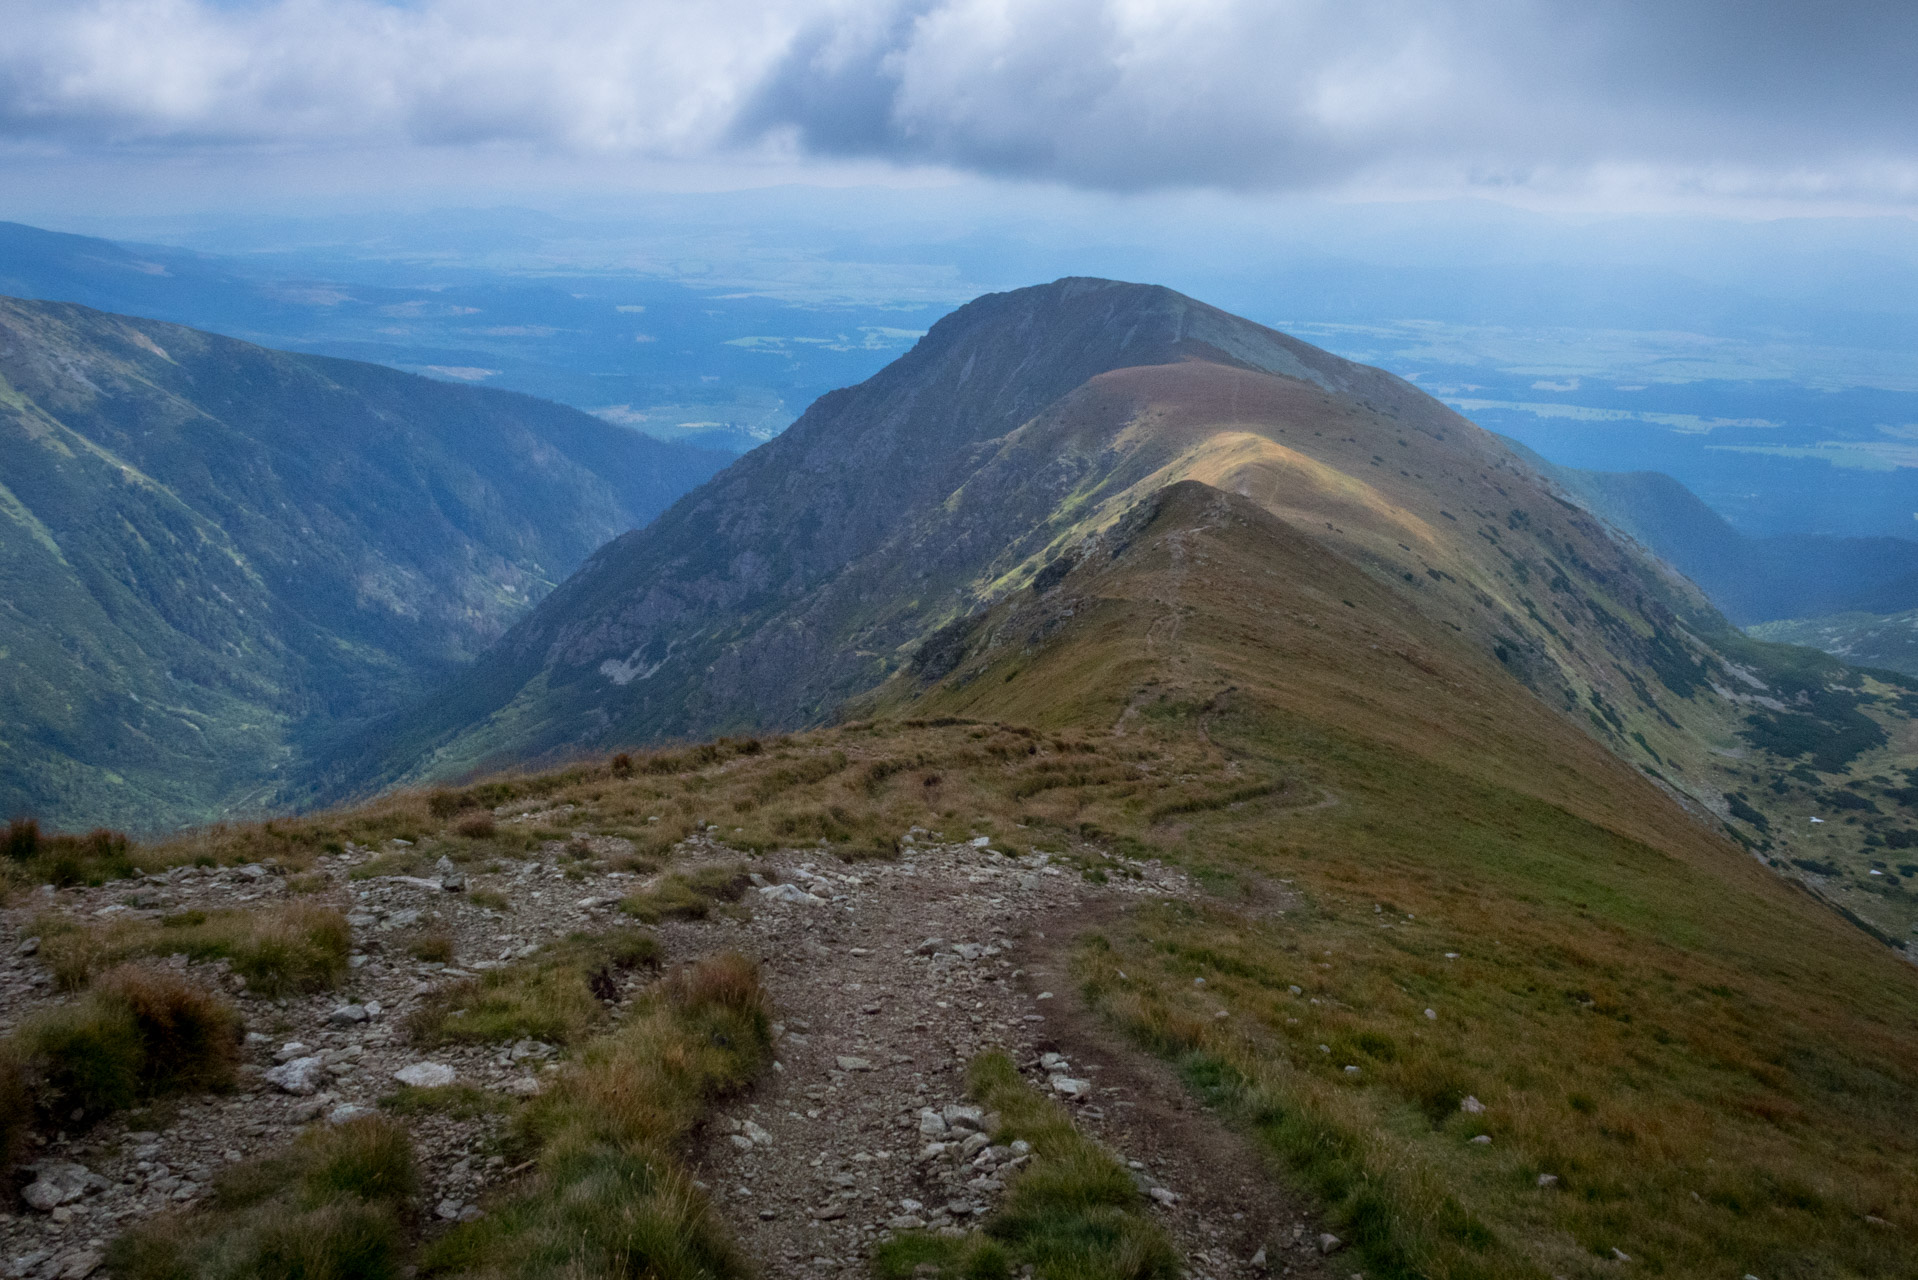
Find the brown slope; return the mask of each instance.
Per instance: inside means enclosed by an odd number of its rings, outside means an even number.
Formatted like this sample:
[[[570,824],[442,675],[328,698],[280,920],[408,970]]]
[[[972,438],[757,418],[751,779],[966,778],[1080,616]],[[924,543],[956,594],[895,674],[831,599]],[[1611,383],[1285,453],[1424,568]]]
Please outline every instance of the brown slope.
[[[1246,499],[1186,481],[1148,498],[1043,595],[1025,591],[951,635],[950,671],[926,689],[896,681],[882,710],[1035,723],[1055,734],[1090,725],[1145,746],[1184,736],[1248,780],[1288,778],[1276,796],[1252,786],[1191,807],[1155,801],[1177,779],[1138,774],[1130,835],[1199,871],[1221,897],[1202,908],[1145,909],[1080,945],[1077,970],[1095,1004],[1150,1046],[1169,1052],[1283,1157],[1333,1195],[1335,1217],[1366,1232],[1368,1264],[1391,1273],[1461,1276],[1610,1274],[1615,1249],[1662,1274],[1900,1275],[1910,1261],[1918,1148],[1894,1118],[1917,1094],[1918,990],[1908,966],[1677,809],[1668,793],[1524,689],[1457,632],[1397,606],[1396,589]],[[1487,1104],[1477,1116],[1456,1110],[1466,1094]]]

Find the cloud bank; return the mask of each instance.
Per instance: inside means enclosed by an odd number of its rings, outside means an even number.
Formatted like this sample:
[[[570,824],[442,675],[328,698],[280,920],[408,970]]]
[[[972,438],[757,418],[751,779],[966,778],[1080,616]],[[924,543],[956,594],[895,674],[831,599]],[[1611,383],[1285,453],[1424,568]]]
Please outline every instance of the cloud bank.
[[[1643,186],[1737,197],[1918,203],[1918,8],[1907,1],[1818,4],[1777,0],[1035,0],[406,0],[13,0],[0,41],[0,138],[16,147],[89,154],[353,148],[392,152],[521,146],[601,164],[630,160],[857,159],[1124,191],[1189,186],[1306,191],[1440,192]]]

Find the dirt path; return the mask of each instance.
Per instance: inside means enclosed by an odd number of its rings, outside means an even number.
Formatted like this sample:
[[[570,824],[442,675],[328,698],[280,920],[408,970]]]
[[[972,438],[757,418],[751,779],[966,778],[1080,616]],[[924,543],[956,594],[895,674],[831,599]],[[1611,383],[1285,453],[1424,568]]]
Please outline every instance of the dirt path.
[[[967,844],[922,845],[897,863],[839,867],[773,863],[833,902],[784,904],[765,898],[731,943],[762,957],[783,1025],[778,1068],[759,1088],[715,1118],[697,1172],[769,1278],[863,1272],[872,1246],[893,1228],[956,1229],[982,1218],[996,1200],[1008,1154],[971,1137],[975,1119],[962,1113],[965,1063],[979,1051],[1003,1047],[1041,1088],[1053,1074],[1089,1083],[1087,1095],[1070,1104],[1077,1123],[1131,1163],[1144,1186],[1164,1189],[1156,1208],[1199,1278],[1329,1274],[1315,1251],[1320,1228],[1301,1202],[1276,1187],[1244,1140],[1193,1104],[1169,1070],[1116,1039],[1080,1004],[1064,968],[1071,938],[1144,895],[1186,896],[1195,890],[1182,875],[1149,863],[1098,886],[1039,857],[1007,858]],[[1057,1053],[1068,1066],[1042,1067],[1042,1055]],[[1264,1247],[1267,1268],[1250,1261]]]
[[[889,1231],[918,1226],[956,1231],[989,1213],[1016,1156],[976,1135],[990,1120],[966,1109],[964,1067],[981,1050],[1006,1049],[1039,1088],[1060,1076],[1085,1095],[1068,1104],[1077,1123],[1133,1165],[1198,1280],[1278,1274],[1347,1275],[1312,1251],[1321,1228],[1302,1203],[1279,1188],[1244,1141],[1197,1106],[1165,1066],[1116,1039],[1080,1002],[1065,970],[1072,939],[1146,897],[1191,897],[1198,889],[1181,873],[1154,863],[1113,863],[1103,885],[1018,846],[916,833],[898,862],[847,865],[822,852],[784,851],[754,862],[763,884],[745,895],[750,912],[659,926],[669,966],[733,947],[760,958],[781,1025],[777,1068],[705,1128],[693,1155],[698,1175],[766,1277],[863,1274],[873,1245]],[[521,1095],[553,1061],[546,1045],[446,1047],[427,1055],[407,1042],[403,1019],[425,993],[528,952],[552,937],[620,922],[612,902],[646,882],[617,871],[580,879],[564,872],[552,845],[538,857],[470,875],[467,893],[404,877],[348,881],[369,849],[320,860],[328,887],[306,899],[345,909],[355,937],[354,967],[344,990],[266,1001],[235,991],[249,1029],[244,1080],[237,1094],[183,1098],[141,1118],[113,1118],[86,1135],[57,1135],[28,1152],[30,1161],[72,1165],[91,1180],[84,1196],[44,1213],[17,1202],[0,1206],[0,1275],[41,1278],[91,1273],[109,1239],[128,1223],[199,1200],[219,1168],[292,1139],[303,1126],[375,1106],[401,1068],[427,1059],[480,1088]],[[91,922],[119,913],[142,920],[180,909],[266,906],[287,899],[283,878],[257,867],[175,871],[139,883],[30,894],[0,915],[0,1030],[62,997],[25,939],[43,910]],[[480,1212],[508,1172],[492,1149],[501,1118],[419,1117],[410,1121],[424,1177],[428,1223]],[[679,845],[668,870],[749,860],[704,833]],[[269,1084],[269,1071],[297,1050],[324,1064],[302,1094]],[[428,927],[452,937],[457,963],[412,960],[405,939]],[[231,987],[224,963],[164,963],[209,986]],[[1269,1268],[1250,1264],[1263,1246]]]

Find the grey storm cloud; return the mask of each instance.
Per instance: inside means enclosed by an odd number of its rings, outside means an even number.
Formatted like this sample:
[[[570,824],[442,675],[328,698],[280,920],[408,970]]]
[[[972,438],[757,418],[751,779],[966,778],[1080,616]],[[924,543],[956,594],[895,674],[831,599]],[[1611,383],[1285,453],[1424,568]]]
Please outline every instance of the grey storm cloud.
[[[0,136],[16,144],[82,150],[323,146],[438,147],[514,142],[590,157],[852,157],[1122,190],[1187,185],[1307,190],[1356,183],[1456,189],[1613,177],[1805,196],[1861,190],[1917,198],[1918,4],[1751,0],[1145,0],[637,0],[261,0],[14,0],[0,42]]]

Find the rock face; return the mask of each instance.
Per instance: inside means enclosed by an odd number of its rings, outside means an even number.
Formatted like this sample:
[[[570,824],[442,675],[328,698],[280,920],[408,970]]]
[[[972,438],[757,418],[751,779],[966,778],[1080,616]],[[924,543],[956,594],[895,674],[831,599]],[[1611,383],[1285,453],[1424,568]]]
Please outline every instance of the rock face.
[[[0,298],[0,468],[12,507],[0,570],[0,597],[35,604],[0,614],[0,648],[34,679],[0,681],[0,722],[16,730],[0,786],[0,814],[34,813],[56,827],[158,829],[232,812],[224,805],[288,779],[292,744],[393,708],[430,687],[486,646],[598,545],[647,520],[719,467],[723,455],[656,441],[553,403],[434,381],[378,366],[278,352],[191,329],[63,304]]]

